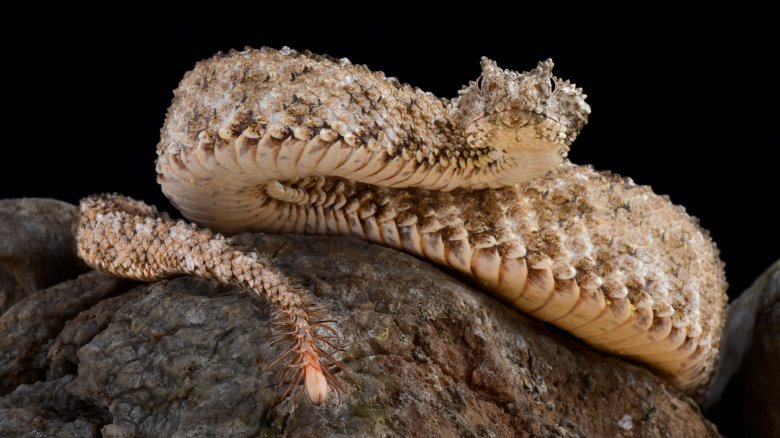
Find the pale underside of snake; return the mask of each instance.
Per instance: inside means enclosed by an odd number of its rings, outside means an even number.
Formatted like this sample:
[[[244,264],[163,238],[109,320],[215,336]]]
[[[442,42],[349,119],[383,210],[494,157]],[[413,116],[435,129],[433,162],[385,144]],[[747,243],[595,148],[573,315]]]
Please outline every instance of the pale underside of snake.
[[[324,308],[316,306],[260,254],[234,246],[224,235],[244,231],[326,234],[354,236],[397,249],[462,272],[487,291],[526,314],[562,328],[593,347],[643,363],[689,394],[699,395],[711,377],[720,341],[726,298],[723,265],[708,234],[680,207],[625,178],[569,163],[564,157],[591,112],[580,89],[551,75],[550,59],[525,74],[502,69],[483,57],[481,77],[465,86],[454,99],[441,99],[363,66],[311,53],[265,48],[220,54],[199,63],[181,81],[163,127],[158,148],[157,175],[163,191],[184,216],[199,225],[171,220],[139,201],[116,195],[100,195],[82,199],[78,233],[78,252],[91,266],[117,275],[148,281],[186,273],[243,287],[269,299],[276,308],[281,329],[274,343],[288,343],[285,351],[269,368],[280,366],[285,398],[306,392],[313,403],[321,403],[340,385],[327,364],[345,367],[328,352],[336,335]]]

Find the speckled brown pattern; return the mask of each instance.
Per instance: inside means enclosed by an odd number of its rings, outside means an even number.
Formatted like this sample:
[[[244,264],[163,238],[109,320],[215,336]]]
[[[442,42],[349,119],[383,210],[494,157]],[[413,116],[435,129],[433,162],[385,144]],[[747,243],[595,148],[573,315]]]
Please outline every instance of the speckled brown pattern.
[[[710,378],[718,349],[726,297],[722,263],[710,238],[683,209],[624,178],[569,163],[562,159],[590,113],[580,89],[551,75],[552,61],[541,62],[535,70],[522,74],[501,69],[483,58],[481,78],[464,88],[457,99],[441,99],[350,63],[308,53],[264,48],[221,55],[199,63],[181,82],[161,134],[156,171],[164,192],[186,217],[203,226],[228,233],[246,230],[351,235],[396,248],[459,270],[519,310],[563,328],[596,348],[644,362],[690,394],[698,394]],[[139,233],[138,220],[128,215],[105,222],[95,219],[79,240],[86,261],[120,275],[132,269],[138,278],[153,279],[170,273],[169,258],[176,256],[180,265],[173,271],[208,276],[202,265],[212,263],[214,256],[190,252],[196,247],[177,245],[171,230],[189,226],[160,221],[148,225],[159,244],[150,248],[126,241]],[[102,239],[93,237],[110,225],[118,245],[93,252]],[[233,250],[221,254],[223,264],[247,257]],[[95,212],[95,197],[81,204],[85,218]],[[224,238],[199,230],[205,246],[211,237],[224,246]]]

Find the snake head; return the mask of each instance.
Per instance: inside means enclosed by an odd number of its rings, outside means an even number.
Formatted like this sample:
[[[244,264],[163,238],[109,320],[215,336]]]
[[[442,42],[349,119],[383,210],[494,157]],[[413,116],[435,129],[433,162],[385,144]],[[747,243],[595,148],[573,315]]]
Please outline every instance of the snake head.
[[[450,111],[453,119],[463,131],[468,147],[478,149],[490,148],[500,153],[507,153],[522,160],[530,157],[530,163],[535,169],[520,179],[525,180],[544,173],[557,164],[565,157],[572,142],[586,123],[590,110],[581,89],[574,84],[560,79],[552,75],[553,61],[549,59],[538,63],[535,69],[522,73],[500,68],[493,60],[483,57],[481,61],[482,74],[476,81],[472,81],[459,91],[459,96],[451,101]]]

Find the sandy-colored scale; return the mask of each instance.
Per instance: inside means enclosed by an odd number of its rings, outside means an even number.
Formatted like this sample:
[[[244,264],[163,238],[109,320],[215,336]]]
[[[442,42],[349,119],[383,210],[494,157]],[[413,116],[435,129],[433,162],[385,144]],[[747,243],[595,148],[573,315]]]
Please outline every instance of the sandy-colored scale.
[[[530,315],[544,321],[553,321],[566,318],[577,303],[579,299],[580,293],[579,287],[574,279],[568,279],[566,280],[555,280],[553,291],[549,299],[539,308],[530,312]]]

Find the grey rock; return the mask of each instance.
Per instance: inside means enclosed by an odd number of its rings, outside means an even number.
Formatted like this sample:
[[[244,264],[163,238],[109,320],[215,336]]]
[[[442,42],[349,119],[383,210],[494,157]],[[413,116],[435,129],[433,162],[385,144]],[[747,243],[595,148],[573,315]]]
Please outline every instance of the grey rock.
[[[702,404],[705,409],[712,407],[720,400],[727,385],[742,366],[745,357],[752,343],[758,314],[772,302],[777,301],[780,294],[780,259],[766,271],[746,290],[740,294],[738,298],[729,304],[719,358],[716,372]]]
[[[77,372],[78,362],[77,352],[83,346],[91,341],[96,335],[105,330],[114,317],[117,310],[127,303],[141,299],[147,291],[145,287],[136,287],[136,288],[120,295],[104,299],[66,322],[64,326],[48,349],[48,364],[47,379],[55,379]]]
[[[73,396],[65,390],[65,385],[72,380],[73,376],[65,376],[60,379],[21,385],[14,391],[0,398],[0,436],[29,437],[56,437],[60,438],[75,437],[95,438],[99,436],[100,426],[108,420],[107,412],[101,411]]]
[[[19,384],[35,382],[44,376],[49,365],[49,348],[64,326],[66,321],[72,318],[82,311],[91,307],[103,299],[122,292],[123,280],[98,272],[90,272],[43,290],[32,292],[14,305],[0,317],[0,393],[6,393],[16,388]]]
[[[508,436],[717,436],[716,428],[701,416],[695,403],[646,369],[593,351],[575,339],[520,314],[427,263],[392,250],[345,238],[242,234],[236,241],[270,256],[276,265],[330,310],[347,350],[337,354],[351,372],[337,371],[345,392],[317,408],[304,401],[281,400],[274,392],[277,376],[263,370],[281,350],[269,347],[270,310],[266,302],[243,291],[187,276],[139,286],[121,294],[121,285],[89,304],[69,306],[59,329],[37,337],[45,347],[33,350],[40,360],[30,361],[40,382],[21,386],[1,400],[38,385],[54,385],[52,396],[83,403],[85,416],[62,415],[35,397],[17,398],[13,405],[29,418],[38,415],[46,421],[80,425],[72,436],[98,429],[103,436]],[[0,434],[29,433],[13,423],[0,421]],[[47,295],[39,293],[28,297],[46,309]],[[14,327],[0,326],[2,336]]]
[[[745,419],[745,428],[749,435],[757,437],[780,437],[780,300],[778,296],[780,292],[780,271],[776,271],[774,276],[775,294],[774,301],[763,309],[758,316],[752,345],[747,358],[744,370],[744,379],[742,412]]]
[[[780,261],[777,261],[729,306],[725,337],[725,344],[712,388],[707,397],[707,416],[722,425],[723,431],[727,436],[780,437],[780,358]]]
[[[50,286],[65,279],[74,277],[88,268],[78,258],[75,251],[74,222],[78,209],[71,204],[50,199],[23,198],[0,200],[0,315],[29,292]]]
[[[756,321],[751,344],[738,380],[737,388],[741,389],[739,399],[745,430],[756,437],[780,437],[780,265],[779,260],[756,283],[754,287],[761,290],[757,303]]]

